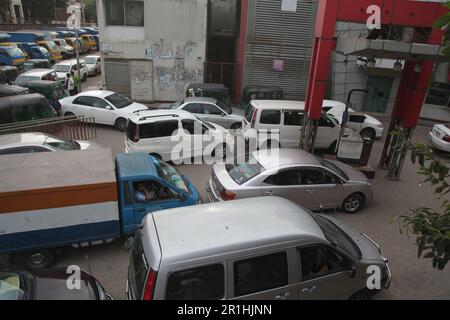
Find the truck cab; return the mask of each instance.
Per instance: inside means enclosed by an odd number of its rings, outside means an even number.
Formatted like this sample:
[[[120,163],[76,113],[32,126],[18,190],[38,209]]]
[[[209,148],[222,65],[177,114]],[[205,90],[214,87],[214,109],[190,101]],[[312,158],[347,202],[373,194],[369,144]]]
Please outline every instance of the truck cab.
[[[133,154],[119,154],[116,158],[116,176],[118,185],[119,205],[119,209],[121,213],[122,225],[122,234],[126,235],[132,233],[141,222],[145,215],[152,212],[165,209],[199,204],[201,200],[199,193],[188,177],[181,175],[177,169],[163,161],[144,153],[137,153]]]
[[[53,41],[46,39],[44,34],[40,33],[32,32],[11,32],[7,34],[11,37],[11,42],[21,42],[19,43],[28,42],[32,42],[47,49],[52,55],[52,59],[56,61],[62,59],[61,54],[56,45]]]
[[[19,45],[25,53],[28,55],[29,59],[44,59],[49,61],[50,62],[54,62],[54,60],[50,52],[45,48],[41,46],[38,46],[36,43],[32,42],[25,42],[21,43],[18,43],[18,47]]]
[[[25,61],[25,57],[23,54],[21,50],[16,47],[10,46],[0,46],[0,65],[11,66],[16,66],[21,67]]]

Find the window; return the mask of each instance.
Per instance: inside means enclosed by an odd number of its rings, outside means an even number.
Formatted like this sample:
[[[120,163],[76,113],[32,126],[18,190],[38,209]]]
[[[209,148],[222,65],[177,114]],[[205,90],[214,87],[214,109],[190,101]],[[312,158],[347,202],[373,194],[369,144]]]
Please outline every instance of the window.
[[[304,185],[311,185],[332,184],[336,184],[338,181],[337,177],[325,171],[325,170],[313,168],[304,168],[306,169],[302,169],[302,175],[301,173],[302,183]]]
[[[206,104],[202,104],[203,110],[203,114],[208,115],[221,115],[222,113],[222,111],[215,106],[214,105]]]
[[[241,185],[245,183],[258,175],[266,169],[256,160],[252,154],[248,154],[246,161],[241,161],[236,158],[233,164],[226,164],[225,168],[232,179],[237,183]]]
[[[143,250],[141,237],[140,232],[136,232],[130,257],[130,267],[129,265],[130,272],[130,283],[131,289],[137,299],[141,297],[144,288],[147,275],[149,270],[147,266],[146,258]]]
[[[107,0],[109,1],[105,1],[105,5],[106,25],[132,26],[144,26],[144,1],[112,0]]]
[[[158,174],[159,177],[169,183],[174,185],[180,189],[186,192],[190,192],[185,181],[183,177],[178,171],[177,169],[163,161],[159,161],[157,160],[156,159],[155,164]]]
[[[128,182],[124,182],[123,184],[124,190],[124,204],[127,205],[131,205],[133,202],[133,200],[131,196],[129,184]]]
[[[244,116],[245,120],[249,123],[251,123],[254,112],[256,111],[254,107],[252,107],[249,103],[245,109],[244,113]]]
[[[288,277],[287,256],[285,252],[280,252],[282,253],[273,254],[255,258],[234,262],[234,293],[235,297],[246,295],[285,286],[288,284]]]
[[[176,130],[177,131],[179,129],[178,124],[178,120],[174,120],[176,121],[167,121],[159,122],[157,123],[158,131],[158,136],[161,137],[165,137],[172,136]]]
[[[266,110],[261,112],[260,123],[263,124],[280,124],[281,117],[281,113],[280,111],[270,110]]]
[[[332,121],[326,117],[324,116],[326,115],[322,115],[322,116],[319,121],[319,127],[334,127],[334,125]]]
[[[132,104],[133,103],[128,97],[115,93],[111,95],[104,98],[109,102],[116,108],[121,109],[126,107]]]
[[[153,180],[146,180],[144,181],[139,181],[133,182],[134,197],[135,203],[147,203],[175,199],[176,195],[169,188],[157,181]]]
[[[308,280],[329,274],[338,272],[346,269],[349,263],[348,263],[347,259],[343,257],[335,251],[323,246],[313,246],[315,247],[299,248],[298,252],[301,263],[302,271],[302,275],[303,281]]]
[[[225,281],[224,280],[224,268],[222,264],[213,265],[195,268],[183,271],[176,272],[170,275],[168,281],[167,285],[166,300],[215,300],[222,299],[224,296]]]
[[[93,107],[98,108],[104,109],[110,106],[109,105],[106,101],[105,101],[102,99],[94,97],[91,97],[91,102]]]
[[[303,112],[293,111],[285,111],[284,114],[284,125],[291,126],[302,126],[303,124]]]
[[[293,170],[288,170],[278,173],[267,178],[264,183],[272,185],[281,186],[288,186],[301,185],[301,172],[298,168]]]
[[[77,98],[73,101],[73,104],[88,106],[92,106],[92,100],[89,98],[91,97],[81,96]]]
[[[436,83],[432,83],[429,89],[425,102],[427,104],[437,105],[450,107],[450,84],[448,83],[444,83],[434,82]]]
[[[202,112],[202,109],[201,104],[198,104],[192,103],[187,105],[182,109],[188,112],[199,114],[203,113]]]
[[[150,123],[146,124],[140,124],[138,130],[134,129],[134,126],[132,125],[129,126],[129,129],[127,134],[130,139],[130,140],[134,141],[140,139],[147,139],[154,138],[158,137],[157,124],[155,123]],[[137,134],[138,135],[138,139],[136,139]]]

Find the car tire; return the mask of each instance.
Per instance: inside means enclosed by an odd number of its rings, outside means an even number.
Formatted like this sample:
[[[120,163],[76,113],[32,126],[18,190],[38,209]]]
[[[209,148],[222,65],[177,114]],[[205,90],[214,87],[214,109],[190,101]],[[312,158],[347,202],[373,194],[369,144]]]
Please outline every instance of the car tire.
[[[63,114],[65,115],[63,116],[75,116],[75,114],[71,112],[67,112]]]
[[[19,263],[24,267],[29,270],[35,270],[48,268],[52,266],[55,261],[56,257],[55,253],[47,249],[37,250],[19,254],[18,259]]]
[[[368,300],[374,295],[371,291],[366,288],[367,289],[363,289],[353,294],[349,299],[350,300]]]
[[[342,205],[341,210],[346,213],[353,214],[357,213],[364,205],[364,197],[357,193],[354,193],[346,198],[343,202]]]
[[[372,128],[364,128],[360,133],[360,134],[363,138],[366,137],[372,139],[370,140],[374,140],[376,137],[376,133],[374,129]]]
[[[119,130],[119,131],[124,132],[126,131],[127,121],[125,118],[118,118],[116,121],[114,126]]]

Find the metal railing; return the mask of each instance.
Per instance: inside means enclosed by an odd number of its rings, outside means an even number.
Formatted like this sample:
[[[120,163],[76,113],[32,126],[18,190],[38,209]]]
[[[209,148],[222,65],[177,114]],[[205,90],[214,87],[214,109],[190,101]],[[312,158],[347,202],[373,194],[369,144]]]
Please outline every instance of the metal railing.
[[[0,125],[0,135],[5,134],[28,132],[39,132],[49,134],[63,140],[91,140],[96,138],[97,135],[94,117],[86,118],[83,116],[75,117],[77,116],[64,116],[62,117],[45,119],[12,123],[3,125]]]

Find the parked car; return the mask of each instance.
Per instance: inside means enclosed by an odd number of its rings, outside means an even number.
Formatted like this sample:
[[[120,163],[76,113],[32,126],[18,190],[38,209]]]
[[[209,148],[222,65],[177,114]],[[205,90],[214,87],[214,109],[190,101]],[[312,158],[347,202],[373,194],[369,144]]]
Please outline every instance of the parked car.
[[[3,81],[0,81],[0,83],[5,83],[12,84],[18,76],[19,74],[19,70],[17,67],[13,66],[0,66],[0,79],[3,79]]]
[[[69,61],[65,61],[58,63],[54,65],[54,69],[57,75],[58,79],[59,80],[64,82],[67,77],[68,72],[69,74],[73,71],[78,77],[77,61],[75,60],[67,60]],[[81,81],[86,81],[88,76],[88,71],[86,65],[83,61],[80,61],[80,77]]]
[[[19,133],[0,135],[0,155],[11,154],[20,154],[25,153],[44,152],[65,151],[74,150],[84,150],[94,148],[99,148],[100,146],[93,142],[78,140],[65,141],[48,134],[36,132],[28,132],[26,133]]]
[[[26,94],[30,93],[28,89],[29,88],[26,88],[14,85],[4,84],[0,84],[0,98],[5,97],[17,95]]]
[[[362,113],[357,112],[353,109],[349,107],[349,119],[347,123],[347,126],[360,133],[361,137],[367,137],[371,139],[380,138],[383,134],[384,126],[380,121],[373,117],[369,115]],[[328,101],[324,103],[323,110],[333,117],[338,120],[339,124],[341,125],[346,106],[344,103],[336,101]]]
[[[301,101],[275,100],[252,100],[245,111],[242,134],[247,142],[252,136],[254,131],[258,132],[262,130],[278,130],[279,134],[279,141],[268,140],[265,146],[269,147],[277,144],[281,147],[298,147],[303,123],[304,111],[305,103]],[[337,142],[341,128],[338,121],[324,112],[319,122],[316,139],[316,149],[327,149],[331,152],[335,152]],[[344,137],[350,140],[360,141],[361,137],[353,130],[347,127],[344,133]],[[324,106],[334,101],[324,100],[323,104]]]
[[[12,272],[0,271],[0,300],[112,300],[112,298],[103,287],[98,280],[84,270],[80,270],[80,289],[74,290],[70,290],[67,285],[68,275],[65,268],[57,268],[59,269]]]
[[[230,114],[226,111],[228,107],[220,101],[214,98],[190,97],[175,103],[167,105],[161,105],[160,108],[165,109],[163,108],[188,111],[202,120],[217,124],[227,129],[239,129],[242,125],[243,118],[240,116]]]
[[[193,97],[191,96],[200,97],[207,97],[214,98],[220,101],[228,107],[224,110],[229,114],[233,113],[232,112],[231,105],[232,105],[232,101],[229,93],[229,89],[222,84],[212,83],[192,83],[187,86],[186,91],[186,97]]]
[[[75,54],[75,49],[69,45],[67,43],[64,39],[53,39],[53,41],[56,45],[58,49],[61,53],[61,55],[63,59],[67,59],[72,58]]]
[[[73,96],[64,98],[60,100],[63,115],[72,115],[90,117],[95,118],[95,122],[99,124],[103,124],[115,126],[119,131],[125,131],[128,117],[129,114],[140,110],[148,110],[147,106],[132,101],[127,97],[111,91],[103,90],[88,90]]]
[[[51,118],[56,117],[56,112],[50,105],[45,97],[40,94],[24,94],[22,95],[18,95],[6,97],[0,99],[0,125],[5,124],[10,124],[16,122],[27,121]]]
[[[23,66],[25,72],[33,69],[51,69],[52,67],[51,63],[47,60],[49,59],[30,59],[25,62]]]
[[[24,86],[30,81],[36,80],[40,80],[57,81],[58,77],[56,73],[53,69],[44,69],[36,68],[38,69],[33,69],[25,72],[21,74],[16,78],[15,83],[15,84],[20,86]]]
[[[214,202],[262,196],[279,196],[298,203],[306,208],[313,210],[338,208],[347,213],[355,213],[365,205],[373,200],[373,190],[366,176],[359,171],[338,161],[327,160],[319,158],[303,150],[297,149],[280,149],[275,152],[264,150],[256,151],[248,155],[246,159],[236,159],[234,164],[214,164],[207,188],[210,201]]]
[[[381,288],[388,289],[391,282],[391,273],[386,259],[381,254],[380,247],[367,236],[328,216],[313,214],[292,202],[278,197],[265,197],[160,211],[144,218],[142,227],[137,230],[129,260],[127,292],[129,299],[144,300],[212,300],[216,299],[257,300],[361,299],[370,297],[381,290],[371,290],[367,289],[368,267],[379,267]]]
[[[142,152],[150,154],[165,161],[174,161],[185,160],[195,157],[202,157],[209,148],[211,155],[215,155],[216,148],[225,155],[227,147],[224,143],[228,134],[225,128],[208,122],[202,121],[189,112],[182,110],[150,110],[148,111],[135,112],[129,115],[129,120],[127,125],[125,147],[124,152],[128,153],[135,152]],[[173,153],[177,146],[186,141],[193,142],[183,144],[184,150],[180,150],[180,153]],[[194,139],[202,142],[200,143],[193,143]]]
[[[89,76],[93,76],[97,75],[101,73],[101,56],[91,55],[90,56],[86,56],[84,59],[84,63],[86,64],[87,70]]]
[[[432,129],[429,134],[429,139],[431,143],[432,146],[437,149],[446,152],[450,152],[450,123],[446,123],[444,124],[434,124]]]

